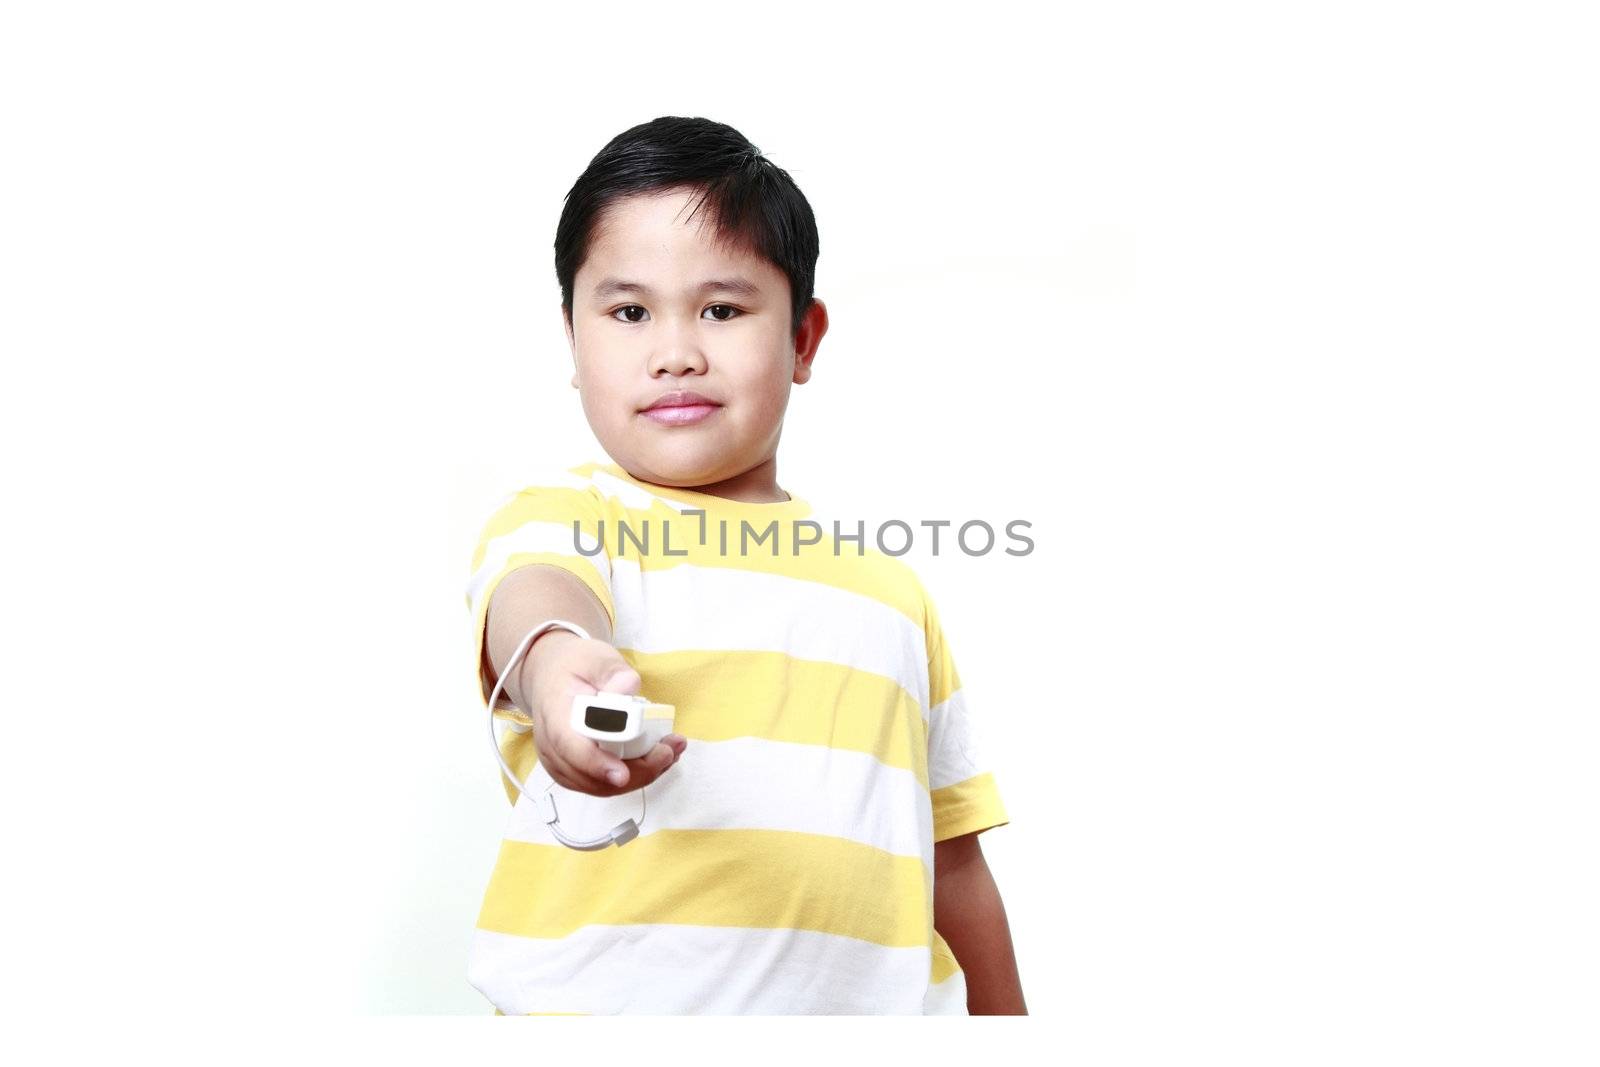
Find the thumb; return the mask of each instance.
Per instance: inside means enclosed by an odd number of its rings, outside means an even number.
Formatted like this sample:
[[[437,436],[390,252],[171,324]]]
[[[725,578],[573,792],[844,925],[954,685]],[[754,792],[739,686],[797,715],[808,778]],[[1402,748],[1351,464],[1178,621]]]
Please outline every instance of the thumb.
[[[626,694],[637,694],[642,686],[642,679],[616,648],[603,641],[593,638],[583,650],[584,654],[577,665],[577,673],[596,690]]]
[[[632,668],[625,663],[605,678],[599,688],[603,691],[631,695],[639,693],[642,683],[640,675]]]

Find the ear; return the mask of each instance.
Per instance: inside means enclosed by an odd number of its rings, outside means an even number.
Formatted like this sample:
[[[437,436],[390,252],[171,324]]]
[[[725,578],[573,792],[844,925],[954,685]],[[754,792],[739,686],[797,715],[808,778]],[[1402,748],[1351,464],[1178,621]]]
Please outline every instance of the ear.
[[[822,338],[828,329],[829,322],[825,304],[820,300],[814,299],[802,318],[800,329],[794,339],[795,357],[793,383],[804,384],[811,377],[811,366]]]

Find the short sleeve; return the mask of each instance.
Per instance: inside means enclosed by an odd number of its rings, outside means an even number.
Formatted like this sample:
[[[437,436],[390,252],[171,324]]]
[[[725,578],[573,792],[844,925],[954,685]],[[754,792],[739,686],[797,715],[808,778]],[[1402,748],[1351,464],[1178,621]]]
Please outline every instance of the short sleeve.
[[[980,743],[980,732],[966,703],[966,694],[932,600],[924,590],[925,624],[929,672],[928,773],[935,842],[1007,824],[1009,819],[993,774]]]
[[[558,566],[582,580],[600,601],[615,631],[615,608],[611,588],[611,564],[602,535],[606,503],[597,489],[574,478],[573,483],[529,486],[512,495],[487,520],[472,556],[465,597],[471,621],[474,652],[473,671],[478,676],[481,706],[486,706],[494,682],[484,663],[488,604],[500,581],[513,570],[536,563]],[[495,716],[526,725],[527,719],[502,692],[496,705]]]

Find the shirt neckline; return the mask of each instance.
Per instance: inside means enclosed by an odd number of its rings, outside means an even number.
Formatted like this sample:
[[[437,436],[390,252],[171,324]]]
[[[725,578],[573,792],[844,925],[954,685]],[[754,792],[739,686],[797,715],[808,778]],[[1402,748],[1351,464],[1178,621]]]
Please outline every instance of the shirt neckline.
[[[774,519],[801,518],[811,514],[811,506],[807,500],[790,492],[791,500],[765,503],[739,501],[690,489],[660,485],[636,478],[615,463],[598,463],[598,468],[646,492],[669,500],[705,510],[709,514],[728,514],[754,518]]]

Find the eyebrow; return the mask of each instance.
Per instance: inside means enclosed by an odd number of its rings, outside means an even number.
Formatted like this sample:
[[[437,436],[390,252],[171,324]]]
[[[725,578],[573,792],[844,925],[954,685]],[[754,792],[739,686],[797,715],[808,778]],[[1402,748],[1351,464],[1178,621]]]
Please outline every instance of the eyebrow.
[[[760,296],[761,290],[756,284],[740,277],[704,281],[698,288],[699,293],[716,292],[728,292],[748,297]],[[643,284],[615,278],[608,278],[598,284],[593,291],[594,295],[599,298],[626,293],[650,295],[653,291]]]

